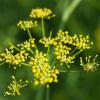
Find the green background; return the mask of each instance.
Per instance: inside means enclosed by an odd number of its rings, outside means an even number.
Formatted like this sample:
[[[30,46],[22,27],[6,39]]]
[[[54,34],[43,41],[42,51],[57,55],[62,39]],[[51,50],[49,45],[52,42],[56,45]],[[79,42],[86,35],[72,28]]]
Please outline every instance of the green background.
[[[47,35],[51,29],[53,31],[53,35],[56,35],[56,32],[60,29],[67,30],[72,34],[79,34],[81,33],[85,35],[89,34],[91,39],[94,43],[93,48],[89,51],[85,51],[81,54],[84,56],[88,55],[95,56],[95,53],[96,54],[100,55],[100,0],[0,0],[0,52],[1,52],[7,47],[9,42],[11,42],[15,44],[27,39],[28,38],[26,33],[20,30],[16,25],[19,20],[27,19],[30,12],[32,8],[43,7],[51,8],[56,15],[56,17],[50,21],[46,21],[45,25],[47,30],[46,29]],[[92,72],[87,73],[82,71],[78,72],[70,72],[62,74],[60,74],[59,78],[59,82],[56,84],[52,84],[50,87],[50,100],[99,100],[100,98],[100,73],[98,68],[98,71],[92,73]],[[46,94],[46,90],[44,87],[38,86],[40,87],[35,87],[31,85],[27,87],[22,91],[22,95],[13,97],[14,96],[9,96],[3,97],[3,93],[7,87],[11,79],[11,75],[16,75],[18,79],[19,78],[27,79],[32,79],[32,74],[30,73],[30,69],[26,68],[20,68],[16,70],[9,69],[7,64],[2,65],[4,66],[0,66],[0,100],[45,100]],[[42,35],[41,32],[39,29],[34,31],[36,32],[32,35],[38,40]],[[79,68],[79,66],[77,63],[78,61],[76,60],[74,65],[72,66],[75,70]],[[98,63],[100,63],[100,57],[98,57]]]

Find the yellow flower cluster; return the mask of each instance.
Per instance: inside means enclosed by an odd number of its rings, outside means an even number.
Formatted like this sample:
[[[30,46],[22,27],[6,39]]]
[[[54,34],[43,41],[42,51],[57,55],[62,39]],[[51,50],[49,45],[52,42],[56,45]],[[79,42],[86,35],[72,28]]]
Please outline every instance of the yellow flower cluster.
[[[28,21],[22,21],[22,20],[18,22],[17,26],[22,29],[25,30],[27,30],[32,28],[37,27],[37,21],[34,22],[34,24],[32,20]]]
[[[85,60],[86,60],[84,64],[82,57],[80,59],[80,63],[81,61],[80,65],[83,66],[84,71],[88,71],[86,72],[91,71],[95,71],[96,69],[99,65],[96,61],[97,56],[97,54],[93,60],[91,57],[92,56],[86,57],[85,56]]]
[[[17,45],[19,47],[20,47],[21,50],[29,50],[27,51],[32,50],[30,49],[35,47],[35,39],[33,38],[31,39],[29,39],[29,40]]]
[[[8,87],[8,91],[4,92],[4,96],[11,95],[15,96],[16,95],[20,95],[20,90],[24,87],[28,85],[28,81],[27,79],[24,83],[22,80],[16,81],[15,77],[13,75],[12,78],[13,80],[11,84],[10,82],[10,85]]]
[[[32,18],[46,18],[50,19],[50,18],[55,16],[50,9],[44,8],[35,8],[37,9],[32,9],[32,10],[29,16]]]
[[[55,67],[51,68],[48,62],[47,55],[42,53],[43,52],[36,51],[35,57],[31,59],[30,63],[32,66],[32,71],[34,75],[35,79],[34,81],[34,85],[45,84],[46,84],[47,87],[49,87],[49,84],[54,82],[58,82],[57,77],[58,73],[59,75],[59,70],[54,68]]]
[[[70,53],[71,48],[66,46],[67,45],[63,45],[60,41],[59,44],[55,47],[54,51],[55,49],[55,54],[57,59],[61,61],[61,65],[63,62],[68,63],[73,63],[73,59],[75,58],[69,55]]]
[[[57,45],[57,41],[56,43],[55,38],[50,39],[52,38],[51,37],[45,38],[47,37],[43,37],[42,40],[41,38],[39,42],[43,44],[44,44],[45,47],[48,47],[50,45]]]
[[[72,37],[74,42],[73,41],[73,45],[77,47],[79,49],[90,49],[92,44],[94,43],[89,41],[89,36],[88,35],[85,37],[82,36],[84,35],[78,35],[80,36],[75,35]]]
[[[42,40],[41,38],[39,42],[43,44],[44,44],[45,47],[49,47],[47,46],[52,45],[54,46],[54,54],[55,54],[57,59],[61,61],[61,65],[63,62],[68,63],[73,63],[73,59],[76,57],[73,55],[74,56],[70,55],[73,50],[73,46],[80,50],[86,49],[90,49],[90,48],[93,43],[94,42],[90,42],[89,40],[89,36],[83,37],[82,35],[78,35],[70,36],[68,32],[68,31],[63,32],[62,30],[58,30],[60,31],[58,32],[56,37],[55,38],[47,37],[49,38],[43,37]],[[72,44],[72,47],[71,46]]]
[[[90,49],[90,48],[93,43],[94,42],[90,42],[88,34],[86,37],[83,37],[83,35],[79,35],[69,36],[68,31],[62,32],[62,30],[60,30],[57,34],[57,36],[58,34],[57,39],[66,44],[66,43],[69,44],[70,44],[77,47],[79,49]]]
[[[71,44],[72,43],[72,40],[69,35],[68,31],[63,32],[62,30],[59,30],[57,34],[57,35],[56,39],[61,41],[62,42],[67,43]],[[71,42],[71,43],[70,43],[70,42]]]
[[[4,50],[7,52],[5,53],[0,54],[0,61],[4,61],[12,65],[14,65],[13,68],[16,69],[17,65],[20,65],[21,63],[26,61],[28,54],[24,51],[20,51],[20,53],[14,54],[14,52],[13,48],[11,49],[7,50],[9,49]]]

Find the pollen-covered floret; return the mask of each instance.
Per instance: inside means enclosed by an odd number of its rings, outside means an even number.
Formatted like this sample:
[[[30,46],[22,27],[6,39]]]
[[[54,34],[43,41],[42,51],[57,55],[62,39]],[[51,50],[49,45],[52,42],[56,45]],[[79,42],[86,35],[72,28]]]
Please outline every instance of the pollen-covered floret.
[[[42,53],[43,52],[40,52],[36,51],[35,57],[31,59],[30,63],[32,66],[32,71],[34,75],[35,79],[34,80],[34,85],[46,84],[47,88],[48,87],[50,83],[57,82],[58,82],[57,75],[59,74],[59,70],[55,68],[56,67],[51,68],[48,62],[47,55]]]
[[[28,80],[25,81],[25,82],[21,80],[17,81],[16,80],[14,76],[12,76],[13,81],[12,81],[8,87],[8,90],[4,92],[4,96],[11,95],[15,96],[16,95],[20,95],[21,94],[20,91],[22,88],[28,85]]]
[[[33,38],[31,39],[29,39],[29,40],[17,45],[17,46],[21,48],[21,50],[29,50],[27,51],[32,50],[30,49],[35,47],[35,39]]]
[[[8,49],[4,50],[7,52],[0,54],[0,61],[4,61],[14,66],[13,67],[15,70],[18,64],[19,66],[21,63],[26,61],[28,54],[23,50],[22,50],[18,53],[15,54],[13,47],[12,49]]]
[[[55,16],[51,10],[46,8],[35,8],[37,9],[32,9],[32,10],[29,16],[32,18],[46,18],[50,19],[50,18]]]
[[[55,38],[47,37],[49,38],[43,37],[42,40],[41,38],[39,42],[43,44],[44,44],[45,47],[48,47],[50,45],[57,45],[57,41],[56,43]]]
[[[20,20],[17,25],[18,27],[24,30],[27,30],[32,28],[37,27],[37,21],[34,22],[34,24],[32,20],[28,21],[24,21]]]
[[[84,71],[88,71],[86,72],[91,71],[95,71],[96,69],[99,65],[96,61],[97,56],[97,54],[93,60],[91,57],[92,56],[86,57],[85,58],[85,62],[83,62],[82,56],[80,59],[80,65],[83,67]]]

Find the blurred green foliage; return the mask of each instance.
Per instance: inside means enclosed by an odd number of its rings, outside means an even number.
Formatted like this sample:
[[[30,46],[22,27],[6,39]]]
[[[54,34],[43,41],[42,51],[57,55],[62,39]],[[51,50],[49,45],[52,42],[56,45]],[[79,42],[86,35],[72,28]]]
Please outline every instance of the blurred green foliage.
[[[94,45],[90,52],[87,51],[81,54],[84,56],[85,55],[89,55],[89,54],[93,55],[96,53],[100,56],[100,0],[42,0],[44,1],[38,0],[0,0],[0,51],[3,51],[5,47],[7,47],[9,42],[18,43],[23,40],[27,39],[27,35],[24,34],[24,32],[20,31],[17,27],[16,25],[19,20],[24,18],[26,20],[32,8],[43,7],[51,8],[55,13],[57,17],[50,21],[52,22],[46,21],[46,29],[47,34],[51,29],[53,30],[53,34],[54,36],[60,27],[64,30],[68,30],[71,34],[77,34],[81,33],[85,35],[88,34],[90,35],[91,39],[94,43]],[[99,71],[91,73],[82,72],[80,71],[81,72],[77,72],[69,73],[71,72],[65,73],[59,76],[59,83],[51,85],[50,88],[50,100],[99,100],[100,96],[100,83],[99,76],[100,78],[100,73]],[[0,66],[0,100],[45,100],[45,95],[46,89],[43,87],[37,87],[29,86],[23,90],[22,95],[18,97],[19,96],[11,97],[5,97],[4,98],[3,93],[8,85],[12,74],[17,76],[19,78],[28,79],[26,78],[32,79],[32,76],[30,72],[27,68],[21,68],[16,70],[12,70],[7,67],[9,66],[5,64],[2,66]],[[40,34],[33,34],[37,39],[37,40],[41,37],[41,33]],[[77,62],[74,66],[73,64],[73,69],[76,69],[78,66]],[[37,32],[42,32],[39,30],[35,30]],[[98,60],[100,64],[100,58],[99,56]]]

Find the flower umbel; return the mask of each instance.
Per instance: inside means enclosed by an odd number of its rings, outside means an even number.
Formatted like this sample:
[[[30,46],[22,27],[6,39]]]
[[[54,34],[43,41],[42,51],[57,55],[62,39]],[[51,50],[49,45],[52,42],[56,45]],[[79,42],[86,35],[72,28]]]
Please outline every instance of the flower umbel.
[[[51,37],[45,38],[47,37],[43,37],[42,40],[41,38],[39,42],[43,44],[44,44],[45,47],[48,47],[50,45],[57,45],[57,41],[56,43],[55,38],[50,39],[52,38]]]
[[[29,16],[33,18],[46,18],[50,19],[50,18],[55,16],[51,10],[52,9],[42,8],[35,8],[37,9],[32,9],[32,10]]]
[[[32,28],[37,27],[37,21],[34,22],[34,24],[32,20],[28,21],[29,20],[25,21],[20,20],[17,25],[18,27],[24,30],[28,30]]]
[[[9,95],[14,95],[12,96],[19,95],[20,95],[20,90],[24,87],[28,85],[28,81],[27,79],[24,83],[22,80],[16,81],[15,77],[13,75],[12,78],[13,80],[11,84],[10,82],[10,85],[8,87],[8,91],[4,92],[4,96]]]
[[[61,64],[65,62],[66,64],[69,63],[73,63],[73,61],[74,57],[72,55],[72,57],[69,55],[71,50],[71,48],[64,45],[60,42],[59,43],[55,48],[54,51],[55,49],[54,54],[55,54],[57,59],[61,61]]]
[[[26,52],[26,50],[30,51],[31,49],[35,47],[35,39],[33,38],[31,39],[30,39],[22,43],[17,45],[19,47],[20,47],[21,50],[25,50]]]
[[[32,66],[32,71],[35,78],[34,81],[34,85],[46,84],[47,86],[48,87],[50,83],[57,82],[58,82],[57,77],[58,73],[59,75],[59,70],[55,68],[56,67],[51,68],[48,62],[48,59],[46,54],[44,54],[41,52],[36,51],[35,57],[31,59],[30,63]]]
[[[84,71],[88,71],[87,72],[91,71],[95,71],[96,69],[99,65],[96,61],[97,55],[96,55],[93,60],[91,57],[92,56],[86,57],[85,56],[86,63],[84,63],[82,57],[80,59],[80,65],[83,67]]]
[[[15,70],[18,64],[20,66],[21,63],[26,61],[28,54],[29,53],[27,53],[23,50],[22,50],[18,53],[15,54],[14,50],[15,49],[11,47],[11,49],[6,49],[5,51],[7,52],[5,53],[0,54],[0,61],[4,61],[10,64],[11,65],[13,65],[13,67]]]

